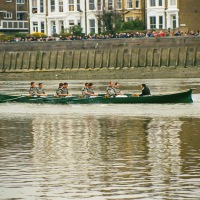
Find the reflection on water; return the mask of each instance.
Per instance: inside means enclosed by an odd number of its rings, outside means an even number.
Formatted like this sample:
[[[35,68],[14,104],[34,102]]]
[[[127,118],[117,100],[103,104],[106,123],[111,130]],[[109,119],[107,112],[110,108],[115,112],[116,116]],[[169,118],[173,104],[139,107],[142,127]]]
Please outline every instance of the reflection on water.
[[[24,115],[20,114],[14,116],[8,115],[0,116],[0,193],[1,199],[98,199],[183,199],[187,198],[192,199],[197,199],[200,195],[199,189],[200,185],[200,153],[199,146],[196,141],[200,141],[200,137],[196,130],[200,128],[200,119],[190,118],[159,118],[122,116],[118,115],[114,116],[84,115]],[[187,145],[188,137],[188,129],[192,138]],[[194,131],[191,126],[195,126]]]
[[[5,200],[24,199],[30,200],[78,199],[100,200],[143,199],[175,199],[200,199],[200,133],[200,95],[198,89],[193,96],[194,104],[147,105],[43,105],[8,103],[0,104],[0,199]],[[149,85],[153,93],[173,91],[193,87],[199,87],[200,79],[160,79],[143,81]],[[26,93],[29,82],[0,82],[0,92],[9,93]],[[129,92],[138,91],[138,86],[143,80],[120,80],[123,92]],[[69,81],[70,90],[79,93],[84,81]],[[104,93],[108,81],[94,81],[95,91]],[[46,81],[45,87],[48,93],[55,93],[55,88],[60,81]]]

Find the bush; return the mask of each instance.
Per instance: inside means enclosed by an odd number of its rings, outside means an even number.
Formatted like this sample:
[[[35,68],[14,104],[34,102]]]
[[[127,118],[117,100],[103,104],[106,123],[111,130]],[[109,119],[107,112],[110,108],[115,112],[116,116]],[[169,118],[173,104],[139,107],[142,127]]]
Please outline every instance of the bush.
[[[41,32],[36,32],[32,33],[32,36],[38,38],[43,38],[47,37],[47,35]]]

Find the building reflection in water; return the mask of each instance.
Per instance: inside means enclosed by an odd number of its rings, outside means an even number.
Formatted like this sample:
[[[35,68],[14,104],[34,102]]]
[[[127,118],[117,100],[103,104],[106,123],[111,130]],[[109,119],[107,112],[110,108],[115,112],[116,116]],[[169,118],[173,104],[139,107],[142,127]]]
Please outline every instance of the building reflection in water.
[[[149,176],[151,180],[152,186],[155,190],[161,190],[163,191],[169,189],[168,187],[172,186],[180,178],[178,178],[181,173],[181,159],[180,155],[181,151],[181,145],[180,134],[182,123],[179,119],[165,119],[152,119],[148,126],[147,133],[148,133],[147,137],[148,143],[148,159],[150,171],[149,169]]]

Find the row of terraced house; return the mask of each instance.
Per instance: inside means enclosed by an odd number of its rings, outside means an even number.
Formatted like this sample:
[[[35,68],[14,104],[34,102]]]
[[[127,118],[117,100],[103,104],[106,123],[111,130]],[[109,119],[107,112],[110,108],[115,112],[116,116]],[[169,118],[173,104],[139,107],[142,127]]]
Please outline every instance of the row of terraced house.
[[[99,33],[101,28],[98,18],[105,12],[113,11],[114,12],[120,13],[124,21],[128,21],[138,19],[143,20],[147,30],[148,29],[180,29],[184,31],[192,30],[196,31],[200,29],[199,21],[200,19],[200,0],[0,0],[0,32],[8,31],[31,32],[29,33],[38,32],[43,32],[48,35],[52,35],[55,33],[60,33],[62,30],[67,29],[75,25],[80,25],[86,34],[93,33]]]

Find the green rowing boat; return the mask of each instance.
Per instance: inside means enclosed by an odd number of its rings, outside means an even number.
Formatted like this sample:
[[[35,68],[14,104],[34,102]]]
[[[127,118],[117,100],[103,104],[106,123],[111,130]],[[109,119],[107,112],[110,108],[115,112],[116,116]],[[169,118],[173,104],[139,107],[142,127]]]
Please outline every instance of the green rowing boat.
[[[174,93],[160,94],[156,95],[144,96],[134,96],[131,94],[127,94],[124,96],[117,96],[113,98],[108,98],[104,95],[99,95],[98,97],[88,98],[82,98],[77,95],[72,96],[68,97],[57,97],[53,96],[37,97],[32,97],[24,95],[10,95],[0,94],[0,103],[12,102],[35,103],[39,103],[60,104],[125,104],[146,103],[191,103],[193,102],[192,97],[192,89],[187,89],[189,90],[186,90]]]

